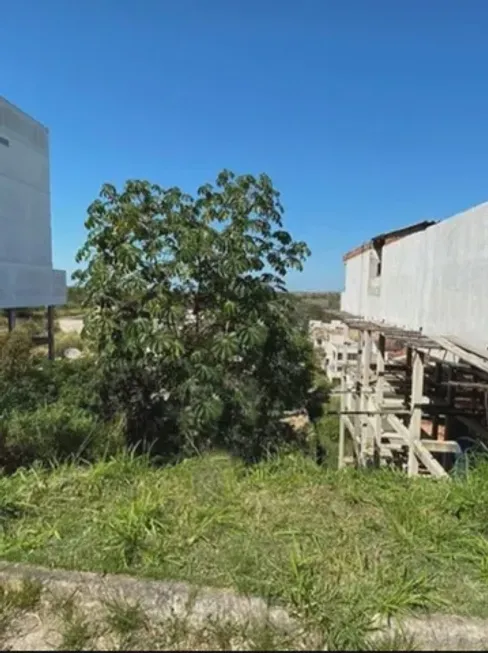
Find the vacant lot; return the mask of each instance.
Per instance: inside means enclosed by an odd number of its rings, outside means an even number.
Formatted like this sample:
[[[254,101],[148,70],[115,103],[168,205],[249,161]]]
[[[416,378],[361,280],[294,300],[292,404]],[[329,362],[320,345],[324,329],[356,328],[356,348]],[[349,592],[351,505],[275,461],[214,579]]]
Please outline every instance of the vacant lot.
[[[488,468],[482,465],[466,479],[443,482],[425,481],[387,472],[363,473],[326,471],[301,456],[289,456],[249,468],[222,455],[207,456],[164,469],[153,469],[147,461],[127,456],[85,467],[61,467],[52,471],[31,470],[0,479],[1,558],[70,569],[128,573],[151,578],[183,580],[262,596],[274,603],[281,604],[323,632],[329,647],[360,645],[375,615],[401,615],[413,611],[441,611],[474,616],[488,616]]]

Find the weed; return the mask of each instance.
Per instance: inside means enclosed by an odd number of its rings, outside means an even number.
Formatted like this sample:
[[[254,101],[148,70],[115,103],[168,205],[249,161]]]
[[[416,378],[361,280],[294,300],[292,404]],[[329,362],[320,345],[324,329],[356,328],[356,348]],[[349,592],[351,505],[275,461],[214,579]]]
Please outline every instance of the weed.
[[[147,624],[147,617],[140,605],[137,603],[131,603],[111,600],[104,603],[108,613],[106,619],[107,623],[112,630],[120,635],[125,636],[133,632],[146,628]]]
[[[42,584],[38,581],[26,577],[22,582],[15,587],[8,587],[3,590],[4,594],[4,598],[10,606],[16,610],[31,610],[38,606],[42,592]]]
[[[71,620],[64,623],[61,630],[62,640],[59,650],[75,651],[84,650],[89,647],[90,643],[93,641],[94,635],[92,628],[88,621],[81,615],[76,615]]]
[[[406,478],[389,471],[363,473],[347,470],[340,472],[324,469],[298,454],[279,457],[250,467],[221,454],[202,456],[168,468],[154,468],[148,459],[125,453],[90,466],[60,465],[51,470],[33,469],[0,478],[0,498],[4,497],[0,554],[6,560],[92,571],[127,572],[142,576],[187,581],[200,585],[233,588],[245,594],[258,595],[283,606],[306,624],[309,632],[317,632],[329,648],[364,648],[377,614],[386,617],[433,610],[488,617],[488,550],[486,546],[486,508],[488,496],[488,467],[480,465],[465,478],[442,483]],[[140,615],[135,607],[113,610],[109,619],[117,633],[136,629]],[[185,640],[185,623],[165,624],[165,638]],[[234,635],[228,628],[211,639],[227,646]],[[274,639],[272,631],[250,637],[259,648],[262,639]],[[70,632],[83,632],[83,622],[75,622]]]
[[[375,651],[414,651],[418,650],[416,647],[414,638],[404,634],[404,633],[397,631],[390,635],[385,635],[374,640],[367,648],[368,650]]]
[[[59,650],[64,650],[73,651],[84,650],[90,647],[96,637],[97,631],[94,623],[89,621],[78,608],[75,601],[76,595],[73,594],[67,598],[53,598],[52,604],[53,609],[61,623],[60,630],[61,640]]]
[[[0,637],[3,637],[14,619],[20,616],[24,613],[32,610],[37,607],[40,601],[42,590],[42,584],[36,581],[26,578],[17,583],[7,582],[0,585]]]
[[[80,333],[74,332],[69,332],[67,333],[58,333],[55,340],[55,356],[63,356],[66,350],[71,349],[77,349],[83,351],[85,347],[85,343]]]

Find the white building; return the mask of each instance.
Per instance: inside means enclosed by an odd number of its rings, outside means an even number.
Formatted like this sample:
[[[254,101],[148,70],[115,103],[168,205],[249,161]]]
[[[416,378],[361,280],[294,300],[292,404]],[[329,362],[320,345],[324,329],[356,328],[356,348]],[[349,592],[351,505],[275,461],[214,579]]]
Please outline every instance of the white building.
[[[329,380],[334,381],[340,380],[345,366],[349,367],[354,366],[358,356],[358,343],[348,340],[341,342],[333,341],[326,342],[325,349],[324,369]]]
[[[346,324],[338,320],[333,320],[328,323],[312,319],[309,323],[309,331],[311,339],[315,349],[319,356],[322,368],[326,373],[329,380],[334,381],[341,378],[343,368],[346,363],[350,365],[354,363],[357,359],[358,353],[358,343],[352,340],[349,330]]]
[[[59,270],[53,270],[52,260],[50,190],[49,135],[46,128],[6,100],[0,97],[0,308],[14,309],[20,307],[53,306],[66,303],[66,272]]]
[[[345,289],[341,297],[341,310],[354,315],[407,329],[420,330],[429,335],[444,335],[486,350],[488,346],[488,202],[437,223],[423,222],[401,230],[380,235],[345,255]]]

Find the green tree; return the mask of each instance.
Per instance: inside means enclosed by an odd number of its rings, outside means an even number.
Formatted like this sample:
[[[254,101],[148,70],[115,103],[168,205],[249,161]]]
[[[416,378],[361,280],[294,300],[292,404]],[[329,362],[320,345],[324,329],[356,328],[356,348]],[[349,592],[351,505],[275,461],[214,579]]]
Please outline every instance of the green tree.
[[[67,295],[68,305],[71,307],[75,307],[77,308],[83,306],[85,299],[83,289],[76,286],[68,286],[67,291]]]
[[[221,446],[252,460],[282,442],[287,427],[280,422],[283,411],[301,407],[311,401],[310,388],[313,382],[313,355],[305,333],[298,325],[295,305],[286,294],[285,275],[290,268],[300,269],[309,251],[304,242],[295,242],[283,228],[280,199],[268,176],[238,176],[223,170],[214,184],[203,185],[194,199],[177,188],[165,189],[145,181],[128,181],[120,193],[113,185],[103,185],[99,199],[90,205],[86,225],[88,237],[76,260],[86,262],[85,269],[75,273],[89,309],[85,324],[86,334],[96,347],[101,401],[108,418],[115,412],[124,412],[130,443],[144,442],[163,455]]]

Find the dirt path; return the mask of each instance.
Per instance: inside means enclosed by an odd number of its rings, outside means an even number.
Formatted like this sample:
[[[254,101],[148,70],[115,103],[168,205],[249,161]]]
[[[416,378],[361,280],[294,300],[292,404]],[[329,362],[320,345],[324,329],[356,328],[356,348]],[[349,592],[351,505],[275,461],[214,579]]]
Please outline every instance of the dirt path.
[[[59,317],[58,321],[60,329],[63,333],[68,333],[72,332],[81,333],[83,326],[83,318],[73,317]]]

